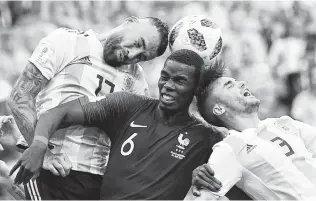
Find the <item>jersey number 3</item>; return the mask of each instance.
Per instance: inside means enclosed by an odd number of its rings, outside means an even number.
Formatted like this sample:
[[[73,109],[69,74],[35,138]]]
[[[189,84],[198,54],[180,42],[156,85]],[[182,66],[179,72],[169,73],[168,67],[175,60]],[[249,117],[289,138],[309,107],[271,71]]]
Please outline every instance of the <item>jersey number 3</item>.
[[[276,137],[272,139],[271,142],[275,142],[277,141],[281,142],[279,144],[281,147],[286,146],[288,149],[289,150],[285,155],[288,157],[294,154],[294,152],[292,148],[285,140],[280,137]]]
[[[97,89],[95,91],[95,95],[99,95],[97,94],[102,90],[102,86],[103,82],[111,87],[110,89],[110,93],[112,93],[114,90],[115,84],[114,84],[106,79],[105,80],[104,82],[104,77],[102,77],[102,76],[98,74],[97,77],[99,80],[99,85]]]

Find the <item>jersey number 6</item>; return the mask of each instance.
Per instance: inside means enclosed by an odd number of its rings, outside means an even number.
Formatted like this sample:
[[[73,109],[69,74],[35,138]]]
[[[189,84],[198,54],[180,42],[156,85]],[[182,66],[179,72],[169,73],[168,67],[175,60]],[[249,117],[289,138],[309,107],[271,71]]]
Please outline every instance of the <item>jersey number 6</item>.
[[[125,142],[124,140],[124,143],[122,145],[121,149],[121,153],[123,156],[127,156],[131,154],[134,148],[134,141],[133,143],[132,139],[137,136],[137,133],[132,134]],[[128,143],[130,146],[129,150],[128,151],[124,151],[124,148]]]
[[[99,80],[99,85],[97,89],[95,91],[95,95],[99,95],[98,94],[102,89],[102,85],[104,78],[103,76],[102,78],[102,76],[98,74],[97,77]],[[105,84],[109,85],[111,87],[110,92],[111,94],[114,90],[115,84],[114,84],[106,79],[104,80]]]

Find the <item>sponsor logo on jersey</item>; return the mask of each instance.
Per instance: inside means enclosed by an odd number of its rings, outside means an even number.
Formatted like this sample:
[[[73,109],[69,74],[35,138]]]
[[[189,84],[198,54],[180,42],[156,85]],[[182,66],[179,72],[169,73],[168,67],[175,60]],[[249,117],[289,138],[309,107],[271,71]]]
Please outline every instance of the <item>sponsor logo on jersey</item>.
[[[253,151],[256,146],[257,148],[257,145],[253,145],[247,144],[246,147],[247,154],[248,154],[252,151]]]
[[[187,139],[186,135],[189,133],[185,132],[184,134],[180,133],[178,137],[178,143],[179,143],[176,147],[175,151],[172,151],[170,152],[172,157],[179,159],[181,159],[181,160],[185,158],[185,154],[184,156],[183,154],[186,148],[189,145],[190,141],[188,137]]]
[[[69,64],[81,64],[90,65],[91,67],[92,63],[89,57],[90,56],[85,56],[87,57],[84,57],[80,59],[74,61]]]
[[[133,122],[135,121],[131,122],[130,126],[132,127],[145,128],[148,126],[136,124]]]

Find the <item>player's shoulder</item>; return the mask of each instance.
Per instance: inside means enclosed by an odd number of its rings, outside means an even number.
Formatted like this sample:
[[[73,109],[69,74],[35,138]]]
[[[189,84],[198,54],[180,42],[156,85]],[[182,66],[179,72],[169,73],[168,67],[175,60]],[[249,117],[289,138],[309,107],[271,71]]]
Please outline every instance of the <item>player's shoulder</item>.
[[[59,27],[61,28],[56,29],[47,35],[45,38],[51,38],[65,37],[69,38],[67,37],[72,37],[76,36],[77,33],[79,33],[79,31],[78,30],[74,30],[63,27]],[[75,32],[76,34],[74,34]],[[59,38],[61,39],[63,38]]]
[[[268,118],[264,120],[263,119],[260,123],[260,125],[268,126],[272,125],[276,126],[280,126],[288,124],[293,124],[295,120],[289,116],[280,116],[282,117],[274,118]]]
[[[193,116],[192,117],[193,121],[194,119],[194,124],[192,127],[193,129],[201,135],[209,139],[212,144],[215,144],[223,140],[225,134],[224,133],[222,130],[209,124],[207,124],[199,119]]]
[[[58,39],[62,41],[70,40],[76,40],[81,39],[88,40],[86,39],[92,36],[92,37],[96,38],[95,33],[91,30],[86,31],[86,32],[81,30],[65,28],[66,27],[61,27],[53,31],[44,38],[45,39]],[[69,43],[64,44],[67,45],[69,45]]]
[[[120,68],[121,70],[126,72],[132,77],[136,80],[139,80],[143,78],[144,76],[144,71],[141,65],[137,63],[135,64],[125,65]]]
[[[157,100],[157,99],[150,97],[142,95],[136,94],[126,91],[119,91],[121,92],[117,92],[111,93],[118,98],[123,99],[130,102],[130,103],[137,102],[156,102]]]

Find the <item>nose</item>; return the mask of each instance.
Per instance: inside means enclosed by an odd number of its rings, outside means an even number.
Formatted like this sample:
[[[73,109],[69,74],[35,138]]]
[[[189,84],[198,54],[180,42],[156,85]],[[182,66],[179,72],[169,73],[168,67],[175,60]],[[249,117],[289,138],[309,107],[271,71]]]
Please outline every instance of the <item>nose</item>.
[[[141,49],[137,48],[129,48],[127,49],[126,50],[126,55],[128,58],[132,60],[138,56],[142,51]]]
[[[164,87],[165,88],[168,90],[174,90],[174,82],[173,81],[169,79],[165,84]]]

